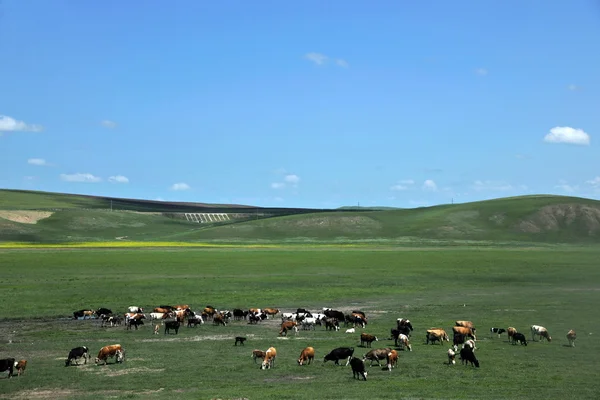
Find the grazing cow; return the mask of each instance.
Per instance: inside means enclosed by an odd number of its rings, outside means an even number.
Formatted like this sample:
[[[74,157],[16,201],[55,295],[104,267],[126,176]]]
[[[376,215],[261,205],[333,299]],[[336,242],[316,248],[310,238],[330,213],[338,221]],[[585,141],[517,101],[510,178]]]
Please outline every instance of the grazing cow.
[[[551,337],[546,328],[542,326],[536,325],[532,325],[531,328],[532,337],[532,341],[535,341],[535,336],[540,336],[540,340],[541,342],[543,337],[544,338],[549,342],[551,342]]]
[[[378,338],[375,336],[370,334],[362,333],[361,332],[360,339],[360,346],[362,346],[364,347],[366,343],[366,347],[371,347],[373,341],[378,341]]]
[[[171,312],[172,311],[172,307],[167,307],[169,308],[163,307],[156,307],[158,308],[154,308],[153,311],[154,313],[163,314],[167,314]]]
[[[178,331],[181,324],[179,321],[166,321],[165,324],[164,335],[168,334],[170,330],[174,330],[176,335],[177,333],[178,335]]]
[[[527,345],[527,341],[524,334],[517,332],[513,334],[512,339],[512,344],[516,344],[518,342],[522,345],[528,346]]]
[[[470,363],[472,367],[473,365],[478,368],[480,367],[479,361],[477,359],[472,349],[469,346],[462,348],[460,352],[461,364],[463,364],[468,367],[469,363]]]
[[[464,337],[469,337],[473,339],[474,340],[476,340],[475,332],[474,328],[459,326],[454,326],[453,329],[453,335],[455,336],[459,334],[466,336]]]
[[[407,335],[403,334],[399,334],[397,338],[395,340],[395,345],[403,350],[407,347],[409,351],[412,351],[412,347],[410,344],[409,338]]]
[[[406,334],[404,335],[410,336],[410,332],[413,331],[413,327],[411,322],[407,319],[403,318],[398,318],[397,321],[397,328],[400,332]]]
[[[449,348],[447,353],[448,357],[448,365],[453,365],[456,363],[455,358],[456,353],[455,352],[452,348]]]
[[[268,317],[269,315],[274,317],[275,315],[279,313],[279,309],[275,308],[267,308],[263,309],[263,311]]]
[[[569,330],[566,336],[568,340],[570,348],[571,347],[575,347],[575,343],[576,337],[577,339],[576,332],[573,330]]]
[[[135,327],[135,330],[138,330],[138,326],[143,325],[144,325],[144,323],[142,319],[138,319],[132,318],[133,319],[128,319],[126,323],[126,329],[129,330],[130,330],[132,326]]]
[[[339,360],[346,359],[347,361],[345,365],[347,366],[354,353],[354,347],[340,347],[336,348],[324,356],[324,363],[328,361],[334,361],[334,365],[339,365]]]
[[[366,318],[365,318],[360,314],[352,314],[351,317],[355,327],[360,325],[364,329],[368,322]]]
[[[365,368],[364,361],[356,357],[352,357],[349,361],[350,364],[352,369],[353,375],[353,379],[357,379],[360,380],[360,376],[361,378],[361,375],[366,382],[368,373]]]
[[[473,329],[474,333],[475,331],[474,325],[472,321],[455,321],[455,326],[465,327]]]
[[[335,310],[326,310],[328,311],[324,311],[325,316],[329,318],[335,318],[339,321],[344,321],[345,317],[343,313],[343,312]]]
[[[207,316],[212,318],[216,313],[217,311],[215,308],[209,305],[204,308],[203,313],[205,313]]]
[[[398,358],[398,352],[395,350],[391,350],[387,355],[387,369],[390,371],[397,366]]]
[[[516,332],[517,334],[517,332],[516,328],[512,327],[508,327],[507,329],[507,333],[509,341],[510,342],[514,341],[513,340],[513,337]]]
[[[129,306],[128,309],[129,312],[134,313],[143,313],[143,308],[136,306]]]
[[[492,327],[490,330],[490,334],[492,334],[496,333],[498,336],[499,339],[500,337],[500,335],[507,331],[503,328],[498,328]]]
[[[216,325],[221,325],[226,326],[227,324],[226,320],[223,316],[223,315],[216,313],[218,314],[213,314],[213,324]]]
[[[102,307],[93,312],[95,315],[99,317],[99,316],[104,315],[109,315],[113,314],[112,310],[107,308]]]
[[[332,330],[339,331],[340,328],[338,319],[332,317],[328,317],[326,318],[325,319],[325,326],[326,330]]]
[[[78,318],[87,319],[91,319],[94,314],[94,311],[90,309],[84,309],[80,310],[73,312],[73,315],[74,319],[80,319]]]
[[[298,329],[297,322],[293,321],[286,321],[281,324],[281,328],[278,335],[282,335],[287,336],[288,329],[289,330],[294,330],[297,335]]]
[[[115,363],[122,363],[124,360],[124,350],[120,344],[116,344],[112,345],[108,345],[101,348],[95,360],[96,365],[102,360],[106,366],[108,358],[116,357]]]
[[[348,329],[344,332],[347,333],[355,333],[355,328],[351,328],[349,329]]]
[[[304,319],[303,319],[301,323],[303,331],[304,330],[314,330],[315,328],[315,324],[319,323],[320,325],[320,321],[318,321],[313,317],[309,317]]]
[[[353,309],[352,314],[357,314],[361,316],[366,320],[367,319],[366,314],[362,311],[358,310],[354,310]]]
[[[276,349],[274,347],[270,347],[265,353],[265,356],[261,365],[261,369],[269,369],[274,367],[275,359],[277,355]]]
[[[198,325],[204,324],[204,321],[201,315],[197,314],[188,317],[187,326],[190,327],[194,327]]]
[[[8,371],[8,378],[11,378],[13,374],[13,370],[15,366],[15,359],[13,358],[7,358],[5,359],[1,359],[0,362],[0,372],[3,372]]]
[[[366,359],[370,360],[370,366],[372,366],[374,361],[378,361],[378,366],[381,366],[380,361],[380,360],[387,359],[387,355],[391,352],[392,348],[378,348],[380,349],[375,349],[371,350],[363,356],[363,361],[368,360]]]
[[[298,360],[298,364],[301,365],[306,361],[308,366],[314,358],[315,356],[315,351],[313,347],[305,347],[307,348],[303,349]]]
[[[464,344],[467,340],[474,340],[474,336],[469,334],[467,334],[455,333],[453,337],[453,344],[457,346],[460,345]]]
[[[449,338],[447,334],[443,329],[439,328],[432,328],[426,331],[426,344],[432,343],[432,344],[436,341],[440,341],[441,345],[444,340],[449,342]]]
[[[462,348],[466,347],[470,347],[474,352],[477,348],[475,344],[475,341],[471,339],[470,339],[466,341],[465,341],[462,347]]]
[[[26,368],[27,364],[27,360],[21,360],[15,363],[15,368],[16,366],[18,376],[21,376],[24,372]]]
[[[89,349],[85,346],[82,346],[71,349],[69,353],[65,363],[65,367],[67,367],[74,361],[83,357],[84,359],[84,364],[87,364],[87,361],[90,357],[89,353]]]
[[[244,343],[247,339],[246,337],[236,336],[234,345],[237,346],[238,343],[240,343],[240,345],[244,345]]]
[[[181,305],[179,305],[173,306],[174,310],[188,310],[190,309],[189,305],[185,304]]]
[[[253,358],[255,363],[256,363],[256,359],[259,358],[264,359],[265,357],[265,352],[261,350],[256,349],[254,350],[253,351],[251,357]]]

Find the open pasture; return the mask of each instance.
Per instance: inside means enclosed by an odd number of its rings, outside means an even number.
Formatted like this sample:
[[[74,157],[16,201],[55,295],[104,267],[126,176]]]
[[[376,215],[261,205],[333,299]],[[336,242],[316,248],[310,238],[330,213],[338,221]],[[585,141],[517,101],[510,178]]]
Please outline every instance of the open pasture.
[[[600,301],[600,252],[587,248],[471,249],[459,248],[407,250],[387,248],[328,249],[80,249],[0,250],[2,273],[0,277],[0,358],[28,359],[27,371],[22,377],[0,378],[0,398],[246,398],[250,399],[385,398],[559,399],[567,396],[578,399],[598,399],[600,384],[597,378],[600,325],[597,308]],[[107,307],[122,314],[130,304],[144,307],[148,313],[157,305],[183,303],[198,311],[209,304],[219,309],[276,307],[287,312],[302,306],[315,312],[325,306],[344,311],[359,309],[366,312],[370,324],[352,334],[325,331],[323,327],[282,338],[278,336],[279,317],[253,325],[234,320],[224,328],[207,323],[195,328],[182,327],[177,335],[153,335],[150,323],[133,332],[121,327],[101,328],[99,320],[68,320],[77,309]],[[388,338],[398,316],[408,318],[413,322],[412,352],[401,351],[398,366],[391,373],[371,366],[367,382],[353,380],[350,368],[323,362],[323,356],[335,347],[352,346],[360,358],[368,350],[358,346],[360,331],[379,336],[373,347],[394,347]],[[425,329],[439,326],[451,334],[454,320],[472,320],[477,327],[479,368],[446,365],[448,344],[425,345]],[[530,342],[528,346],[510,345],[505,334],[499,339],[490,335],[489,328],[514,326],[530,340],[529,325],[545,325],[554,339],[549,343]],[[95,367],[92,360],[103,345],[121,343],[126,351],[126,362]],[[274,345],[278,352],[274,370],[260,370],[249,355],[254,348],[265,350]],[[71,347],[89,346],[92,364],[65,368],[64,361]],[[305,346],[316,348],[315,363],[298,367],[296,360]],[[566,333],[570,329],[577,331],[576,348],[567,347]],[[247,336],[246,346],[234,346],[234,336]]]

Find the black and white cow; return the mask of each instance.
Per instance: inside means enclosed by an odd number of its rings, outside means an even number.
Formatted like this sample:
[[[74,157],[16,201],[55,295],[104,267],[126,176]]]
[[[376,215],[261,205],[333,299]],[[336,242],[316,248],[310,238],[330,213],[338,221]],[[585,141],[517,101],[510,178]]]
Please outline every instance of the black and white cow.
[[[490,330],[490,334],[494,334],[494,333],[498,335],[498,337],[499,339],[501,334],[506,332],[506,329],[502,328],[500,328],[492,327]]]
[[[65,363],[65,367],[67,367],[71,365],[72,361],[76,361],[81,358],[84,358],[84,364],[88,364],[87,363],[88,358],[90,358],[89,353],[89,349],[85,346],[82,346],[71,349]]]
[[[1,359],[0,362],[0,372],[3,372],[8,371],[8,378],[11,378],[13,374],[13,370],[15,366],[15,359],[13,358],[7,358],[5,359]]]
[[[356,357],[353,357],[349,362],[351,366],[353,373],[353,378],[360,380],[361,375],[365,381],[367,380],[367,376],[368,374],[366,370],[364,362],[360,359]]]
[[[345,365],[347,366],[354,353],[354,347],[340,347],[333,350],[324,357],[324,363],[328,361],[334,361],[335,365],[339,365],[339,360],[347,360]]]

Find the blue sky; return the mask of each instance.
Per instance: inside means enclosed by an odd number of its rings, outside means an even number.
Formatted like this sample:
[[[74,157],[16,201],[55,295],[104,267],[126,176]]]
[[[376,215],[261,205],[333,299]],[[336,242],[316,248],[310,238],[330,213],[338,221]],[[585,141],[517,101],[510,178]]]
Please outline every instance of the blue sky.
[[[600,198],[600,152],[595,140],[600,134],[600,2],[594,0],[416,1],[207,1],[83,2],[72,0],[0,0],[0,187],[137,198],[290,207],[335,207],[354,204],[411,207],[528,194],[552,193]]]

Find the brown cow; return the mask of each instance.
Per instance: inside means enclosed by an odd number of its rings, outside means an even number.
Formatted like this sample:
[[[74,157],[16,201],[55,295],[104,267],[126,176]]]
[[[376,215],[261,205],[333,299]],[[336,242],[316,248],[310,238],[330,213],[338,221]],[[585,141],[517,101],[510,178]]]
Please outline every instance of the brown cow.
[[[27,360],[21,360],[16,363],[16,367],[18,374],[18,376],[21,376],[24,372],[26,368],[27,364]]]
[[[389,371],[393,370],[391,369],[397,366],[398,357],[398,353],[396,350],[392,349],[387,355],[387,367]]]
[[[271,347],[265,352],[265,356],[261,365],[261,369],[266,369],[273,368],[274,366],[275,359],[277,355],[276,349],[273,347]]]
[[[286,321],[281,324],[281,328],[278,335],[282,335],[287,336],[288,329],[289,330],[294,330],[297,335],[298,329],[297,322],[293,321]]]
[[[269,316],[274,316],[279,313],[279,309],[275,308],[266,308],[262,311]]]
[[[158,307],[157,307],[153,309],[153,312],[156,313],[168,314],[171,310],[169,309]]]
[[[512,327],[508,327],[507,329],[507,333],[509,341],[509,342],[513,342],[514,341],[513,337],[516,332],[517,334],[517,332],[516,328]]]
[[[474,325],[472,321],[455,321],[455,326],[458,326],[465,327],[473,329],[474,332],[475,330]]]
[[[256,359],[259,358],[264,359],[266,354],[265,353],[265,352],[261,350],[256,349],[254,350],[253,351],[251,357],[253,358],[255,363],[256,363]]]
[[[313,347],[305,347],[307,348],[303,349],[298,360],[299,365],[303,365],[304,362],[308,361],[307,364],[308,366],[314,358],[315,356],[315,352]]]
[[[475,330],[472,328],[460,326],[454,326],[453,328],[453,332],[454,336],[459,335],[463,335],[466,337],[472,337],[476,341]]]
[[[373,341],[378,341],[378,338],[375,336],[370,334],[362,333],[361,332],[360,339],[360,346],[372,347],[371,346]]]
[[[374,349],[365,354],[363,358],[363,363],[366,359],[370,360],[370,366],[372,366],[373,362],[373,361],[377,361],[379,366],[381,366],[380,361],[380,360],[387,359],[389,353],[390,354],[392,350],[391,348],[380,348],[378,349]]]
[[[221,325],[226,326],[227,323],[225,318],[220,314],[216,313],[218,314],[213,314],[213,324],[216,325]]]
[[[106,366],[108,358],[116,357],[116,363],[120,363],[124,361],[124,350],[120,344],[113,344],[115,345],[110,345],[102,347],[99,352],[97,358],[96,356],[95,363],[97,364],[102,360]]]
[[[577,337],[576,332],[573,330],[569,330],[567,334],[567,337],[569,344],[570,347],[575,347],[575,341]]]
[[[427,329],[426,338],[426,344],[430,343],[429,342],[433,343],[436,341],[440,341],[441,345],[444,340],[449,342],[449,338],[447,334],[443,329],[439,328],[432,328],[428,330]]]
[[[177,305],[172,307],[176,310],[185,310],[190,308],[189,305],[185,304],[183,305]]]

